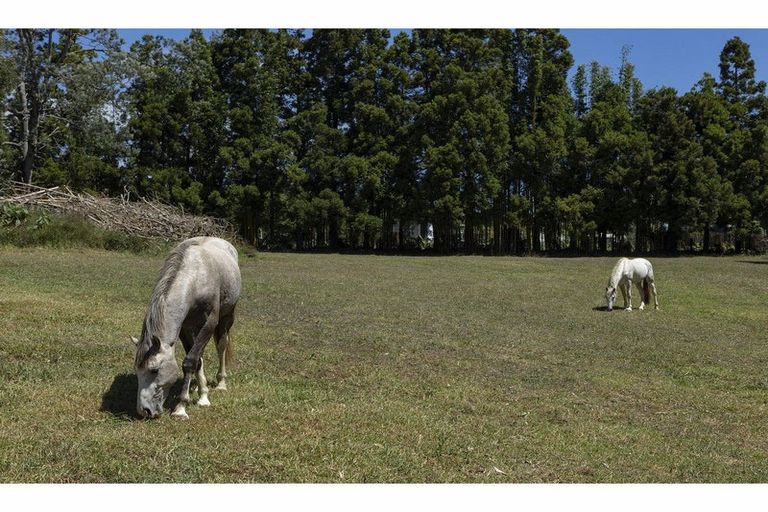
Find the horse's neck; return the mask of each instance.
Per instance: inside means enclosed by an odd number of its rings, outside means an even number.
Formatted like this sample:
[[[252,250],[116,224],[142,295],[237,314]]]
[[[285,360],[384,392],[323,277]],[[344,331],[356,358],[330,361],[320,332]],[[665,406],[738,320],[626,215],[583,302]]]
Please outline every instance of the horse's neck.
[[[614,288],[618,287],[623,277],[624,277],[625,269],[629,262],[629,260],[623,260],[620,264],[616,265],[616,266],[611,277],[611,286]]]
[[[167,301],[163,296],[153,301],[145,321],[146,328],[164,342],[171,344],[175,341],[179,334],[184,317],[181,313],[172,307],[168,307]]]

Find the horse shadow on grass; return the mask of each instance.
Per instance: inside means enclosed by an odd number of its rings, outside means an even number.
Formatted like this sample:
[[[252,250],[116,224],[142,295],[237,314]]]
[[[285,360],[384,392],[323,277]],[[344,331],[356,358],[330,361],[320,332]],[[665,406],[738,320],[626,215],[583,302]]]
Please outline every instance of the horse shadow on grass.
[[[136,375],[132,373],[124,373],[116,376],[109,388],[102,396],[102,401],[100,410],[127,421],[139,420],[136,410],[138,384]],[[178,402],[178,397],[181,391],[183,380],[179,378],[169,391],[168,398],[164,404],[165,408],[173,408]]]
[[[114,416],[122,418],[126,420],[133,420],[138,418],[136,412],[136,404],[138,385],[136,375],[127,373],[115,376],[112,383],[109,388],[102,396],[101,411],[108,412]]]
[[[592,308],[593,311],[606,312],[612,312],[610,311],[609,311],[607,306],[603,305],[605,306],[597,306]]]

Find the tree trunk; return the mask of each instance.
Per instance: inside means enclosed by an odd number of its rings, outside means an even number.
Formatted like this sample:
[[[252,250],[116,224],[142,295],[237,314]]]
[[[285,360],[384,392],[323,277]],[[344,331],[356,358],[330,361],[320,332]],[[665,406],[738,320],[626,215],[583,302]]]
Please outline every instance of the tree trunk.
[[[677,252],[677,247],[679,239],[679,235],[677,231],[671,229],[665,234],[664,241],[664,248],[665,252],[672,253]]]
[[[274,226],[275,210],[273,192],[270,191],[269,198],[269,238],[270,244],[275,244],[275,231]]]
[[[330,221],[329,234],[329,246],[332,248],[337,248],[339,244],[339,237],[337,221],[338,220],[334,219]]]
[[[21,153],[20,163],[21,181],[28,184],[31,183],[34,159],[34,155],[32,139],[30,129],[30,119],[31,115],[28,103],[28,99],[26,89],[26,85],[22,79],[18,87],[19,93],[19,99],[22,106],[21,114],[22,120],[22,129],[20,145]]]
[[[710,239],[709,224],[705,223],[703,227],[703,249],[704,253],[708,253],[710,250]]]
[[[474,236],[474,230],[473,223],[470,216],[465,214],[464,239],[464,251],[467,253],[472,253],[475,247]]]

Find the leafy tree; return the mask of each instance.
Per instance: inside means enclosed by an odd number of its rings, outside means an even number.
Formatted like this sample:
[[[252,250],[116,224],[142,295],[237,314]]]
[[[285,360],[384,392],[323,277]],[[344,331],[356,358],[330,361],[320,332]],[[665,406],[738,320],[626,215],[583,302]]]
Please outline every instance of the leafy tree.
[[[727,41],[720,55],[720,61],[719,65],[720,75],[719,89],[722,96],[733,108],[732,114],[736,117],[752,114],[758,96],[764,94],[766,85],[764,81],[755,81],[755,63],[751,56],[750,47],[737,36]]]
[[[628,46],[623,46],[621,52],[621,62],[619,70],[619,80],[618,82],[626,97],[630,110],[633,110],[638,100],[642,95],[642,84],[639,79],[635,76],[635,66],[629,61],[629,57],[631,48]]]
[[[523,83],[516,86],[517,117],[513,131],[515,150],[512,154],[513,173],[522,181],[526,198],[530,207],[529,247],[536,251],[540,251],[540,232],[543,228],[547,248],[559,248],[560,235],[555,210],[555,198],[561,191],[566,170],[564,166],[567,156],[566,138],[573,123],[571,106],[572,102],[567,85],[566,77],[573,60],[568,50],[569,42],[556,30],[536,31],[517,31],[519,43],[522,47],[521,62],[524,66]]]
[[[722,173],[733,184],[734,197],[739,205],[747,204],[746,211],[757,213],[758,218],[763,217],[762,198],[768,182],[768,158],[766,154],[766,131],[768,127],[765,117],[765,82],[755,80],[755,64],[751,56],[749,46],[738,37],[734,37],[726,42],[720,56],[720,81],[718,85],[718,91],[728,106],[731,122],[727,129],[729,133],[725,145],[724,151],[728,157]],[[748,214],[739,209],[730,208],[729,211],[738,211],[734,224],[737,233],[736,246],[739,251],[748,235],[755,231],[757,227]]]
[[[383,242],[385,247],[394,248],[392,224],[397,222],[398,228],[397,242],[399,247],[404,248],[406,226],[412,221],[422,221],[423,205],[420,176],[418,170],[419,144],[416,128],[416,120],[419,114],[417,93],[415,41],[406,34],[401,32],[394,38],[385,55],[382,76],[386,86],[383,106],[388,122],[388,153],[396,158],[393,166],[387,169],[382,179],[382,200]]]
[[[457,247],[458,223],[463,220],[464,249],[468,251],[475,251],[478,227],[491,210],[494,197],[499,193],[499,175],[506,165],[509,141],[507,114],[500,100],[503,96],[503,75],[500,64],[502,52],[493,46],[489,31],[464,31],[424,30],[417,33],[421,46],[419,67],[424,95],[420,109],[419,129],[422,137],[425,195],[430,204],[429,210],[435,226],[435,243],[438,250],[449,251]]]
[[[249,214],[259,226],[264,228],[264,242],[268,245],[284,245],[289,234],[281,228],[289,208],[288,191],[295,183],[295,169],[297,158],[295,152],[295,134],[284,132],[285,117],[290,111],[289,85],[285,82],[290,75],[288,54],[296,43],[295,38],[285,31],[275,32],[264,30],[226,30],[213,41],[212,58],[220,79],[226,105],[226,119],[222,125],[227,127],[219,154],[224,168],[222,183],[232,183],[244,186],[253,185],[259,189],[258,203],[251,202],[248,207]],[[250,202],[257,196],[248,196]],[[249,227],[249,233],[255,230]]]
[[[572,86],[574,94],[574,111],[577,118],[581,120],[588,110],[588,101],[587,82],[586,67],[580,64],[577,68],[572,81]]]
[[[674,89],[667,87],[650,91],[640,99],[637,105],[639,124],[647,134],[653,153],[653,161],[649,178],[653,180],[654,193],[648,199],[654,210],[648,211],[648,217],[657,219],[667,227],[664,238],[664,250],[672,252],[677,250],[686,228],[700,226],[713,220],[712,213],[717,211],[720,185],[714,158],[704,156],[702,147],[697,140],[694,124],[686,115],[682,102]]]
[[[18,29],[3,31],[0,46],[3,62],[3,80],[7,89],[10,81],[14,82],[12,92],[4,97],[6,111],[10,113],[6,118],[7,139],[3,144],[13,147],[18,176],[23,182],[31,183],[34,169],[48,157],[58,158],[67,141],[67,135],[82,139],[84,135],[80,125],[93,128],[103,120],[103,110],[115,86],[109,68],[114,61],[104,57],[119,53],[120,40],[114,30],[92,30]],[[97,138],[89,137],[91,143]]]
[[[624,91],[616,84],[602,85],[601,99],[595,102],[583,122],[582,135],[593,149],[587,178],[588,184],[601,192],[595,206],[594,219],[597,225],[599,250],[607,251],[607,235],[610,231],[619,240],[628,234],[638,213],[637,209],[638,203],[634,193],[639,189],[636,175],[642,175],[648,168],[650,161],[645,135],[635,129]],[[642,232],[642,226],[638,226],[638,231]]]
[[[714,223],[725,225],[730,223],[733,219],[724,218],[723,213],[725,209],[723,202],[726,197],[733,197],[725,194],[726,183],[732,188],[726,177],[722,175],[727,166],[728,156],[725,152],[725,145],[728,135],[727,131],[730,124],[727,104],[721,96],[717,94],[715,79],[706,72],[702,78],[691,91],[681,98],[682,104],[688,118],[692,121],[696,140],[701,147],[703,158],[708,161],[707,165],[713,166],[715,174],[710,185],[712,191],[708,197],[708,207],[704,208],[702,217],[703,251],[710,251],[710,226]]]

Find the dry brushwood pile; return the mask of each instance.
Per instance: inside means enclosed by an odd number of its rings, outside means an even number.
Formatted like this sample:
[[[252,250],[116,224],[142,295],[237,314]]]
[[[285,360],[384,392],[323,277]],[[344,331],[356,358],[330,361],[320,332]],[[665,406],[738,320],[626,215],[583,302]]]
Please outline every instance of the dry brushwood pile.
[[[223,220],[205,216],[190,215],[175,207],[156,201],[143,198],[131,202],[127,194],[118,198],[98,197],[85,193],[74,193],[68,186],[45,188],[11,181],[0,193],[0,205],[8,203],[31,208],[41,209],[52,213],[81,215],[103,229],[119,232],[149,240],[176,241],[195,236],[214,236],[232,238],[233,234],[230,224]]]

